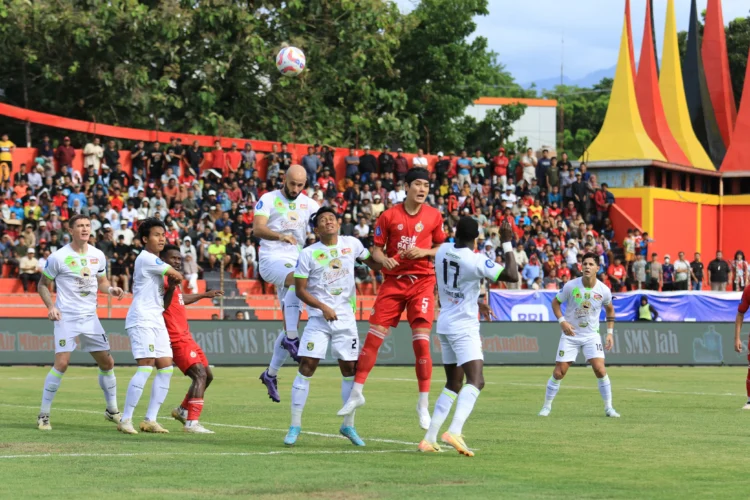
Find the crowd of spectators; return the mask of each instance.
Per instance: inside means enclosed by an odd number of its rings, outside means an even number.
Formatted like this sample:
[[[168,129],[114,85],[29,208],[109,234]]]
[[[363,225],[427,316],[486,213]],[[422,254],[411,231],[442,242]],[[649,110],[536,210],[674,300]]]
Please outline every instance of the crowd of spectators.
[[[237,276],[257,278],[258,241],[252,236],[253,206],[264,193],[282,186],[286,170],[293,164],[301,164],[308,173],[308,195],[320,204],[333,207],[341,218],[341,234],[358,237],[366,247],[371,247],[375,221],[382,212],[405,199],[404,177],[409,168],[428,165],[422,149],[410,160],[399,147],[393,154],[387,145],[376,151],[366,145],[360,153],[352,147],[344,158],[346,176],[335,177],[333,148],[316,144],[298,159],[283,142],[265,154],[266,175],[261,178],[258,163],[261,157],[249,143],[224,150],[218,140],[208,156],[197,142],[185,147],[177,137],[168,144],[138,142],[131,150],[132,174],[123,171],[117,142],[111,139],[103,146],[97,137],[82,148],[84,170],[81,174],[71,167],[77,153],[67,136],[54,148],[48,136],[39,144],[33,165],[12,164],[13,144],[5,134],[0,142],[0,262],[22,279],[25,291],[37,277],[49,253],[68,242],[66,220],[78,212],[92,217],[92,242],[109,258],[112,281],[130,290],[133,263],[142,246],[134,236],[139,221],[154,216],[166,222],[168,242],[179,245],[185,260],[184,272],[194,289],[201,273],[222,267]],[[635,231],[622,241],[624,261],[620,258],[608,208],[616,201],[605,183],[600,185],[584,163],[574,166],[564,152],[558,159],[545,149],[538,155],[531,149],[518,155],[500,148],[495,152],[440,152],[430,178],[429,203],[438,208],[444,216],[446,234],[452,239],[460,216],[472,216],[480,223],[479,251],[502,263],[498,226],[507,219],[514,230],[515,259],[521,268],[519,281],[508,288],[557,289],[580,274],[582,255],[591,250],[601,257],[600,277],[615,289],[649,287],[655,276],[648,263],[645,276],[642,269],[651,239]],[[358,288],[367,283],[376,290],[380,276],[359,268],[357,278]],[[668,290],[669,269],[665,263],[658,279],[658,285]],[[307,245],[315,241],[315,234],[309,233]]]

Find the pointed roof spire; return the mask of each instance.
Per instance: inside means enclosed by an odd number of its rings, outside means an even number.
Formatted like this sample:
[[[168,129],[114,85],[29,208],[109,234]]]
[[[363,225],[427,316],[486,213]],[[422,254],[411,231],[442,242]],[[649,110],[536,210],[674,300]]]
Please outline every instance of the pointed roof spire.
[[[745,171],[750,177],[750,50],[748,56],[748,62],[746,71],[742,96],[744,97],[741,102],[730,144],[721,167],[721,172],[738,172]]]

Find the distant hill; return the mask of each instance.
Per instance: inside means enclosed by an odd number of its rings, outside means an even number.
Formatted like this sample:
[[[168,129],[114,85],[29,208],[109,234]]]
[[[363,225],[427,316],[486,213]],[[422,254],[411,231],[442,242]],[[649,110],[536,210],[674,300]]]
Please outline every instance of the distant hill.
[[[614,78],[616,66],[613,66],[609,68],[597,70],[581,78],[573,80],[563,75],[563,84],[568,85],[573,85],[581,87],[590,87],[595,84],[600,82],[604,78]],[[533,82],[540,93],[545,90],[550,90],[560,83],[560,77],[558,76],[533,81],[523,84],[524,89],[530,87]]]

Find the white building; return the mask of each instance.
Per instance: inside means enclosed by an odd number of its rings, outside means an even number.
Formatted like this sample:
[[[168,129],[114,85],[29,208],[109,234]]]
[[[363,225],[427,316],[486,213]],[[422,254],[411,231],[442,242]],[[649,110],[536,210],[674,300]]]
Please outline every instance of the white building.
[[[508,140],[514,141],[522,137],[527,137],[529,146],[537,150],[546,147],[552,151],[556,149],[557,118],[557,100],[513,98],[482,97],[475,101],[473,105],[469,106],[466,111],[466,115],[474,117],[478,122],[483,120],[488,110],[497,109],[504,105],[520,103],[527,106],[524,115],[513,125],[514,133]]]

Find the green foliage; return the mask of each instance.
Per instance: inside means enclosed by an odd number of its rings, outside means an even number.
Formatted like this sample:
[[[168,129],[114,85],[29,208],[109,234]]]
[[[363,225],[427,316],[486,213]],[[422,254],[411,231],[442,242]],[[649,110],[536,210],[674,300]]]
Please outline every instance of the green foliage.
[[[489,151],[492,152],[496,151],[498,147],[505,144],[507,139],[514,133],[513,125],[524,113],[527,106],[522,104],[517,104],[513,105],[504,105],[497,109],[493,109],[488,111],[484,119],[467,132],[465,146],[472,150],[478,148],[485,152]]]

